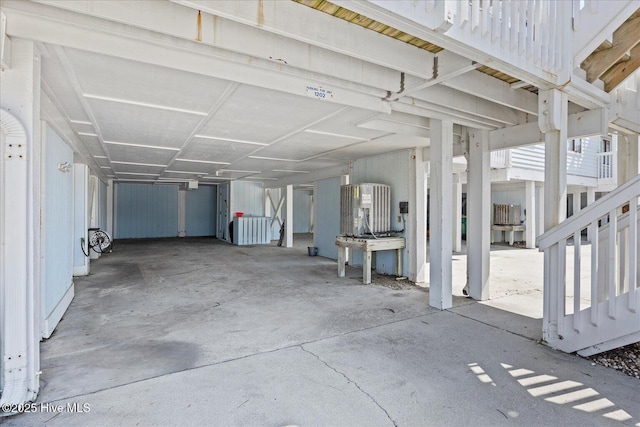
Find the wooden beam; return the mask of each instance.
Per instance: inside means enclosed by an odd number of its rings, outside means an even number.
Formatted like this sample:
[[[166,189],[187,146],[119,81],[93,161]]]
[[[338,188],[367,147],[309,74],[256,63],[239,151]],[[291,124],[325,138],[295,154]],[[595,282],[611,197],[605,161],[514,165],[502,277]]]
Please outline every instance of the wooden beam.
[[[613,65],[618,61],[632,48],[640,42],[640,13],[636,12],[633,17],[624,22],[613,34],[613,42],[610,48],[597,51],[588,56],[581,64],[581,68],[585,70],[587,74],[587,81],[593,83]]]
[[[602,77],[602,79],[605,83],[605,91],[609,92],[614,89],[637,69],[640,67],[640,42],[630,51],[630,58],[628,61],[617,64],[607,71]]]

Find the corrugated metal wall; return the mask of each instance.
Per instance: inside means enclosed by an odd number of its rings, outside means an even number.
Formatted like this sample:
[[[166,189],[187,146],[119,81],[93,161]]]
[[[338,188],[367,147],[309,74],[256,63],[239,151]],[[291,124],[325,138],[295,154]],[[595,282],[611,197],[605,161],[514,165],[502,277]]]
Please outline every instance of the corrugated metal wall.
[[[341,180],[339,176],[335,178],[324,179],[316,182],[315,203],[315,216],[316,220],[314,236],[314,244],[318,249],[318,255],[332,259],[338,259],[338,250],[335,244],[335,237],[340,234],[340,190]]]
[[[186,191],[186,236],[216,236],[216,230],[217,192],[217,186],[201,186],[196,190]]]
[[[44,194],[43,201],[44,222],[43,237],[45,242],[42,255],[44,262],[43,272],[44,278],[44,312],[46,318],[52,313],[72,284],[73,268],[73,245],[76,240],[79,249],[79,238],[74,240],[73,231],[73,172],[63,173],[56,168],[59,163],[73,163],[73,151],[50,127],[46,126],[43,187]]]
[[[230,199],[231,203],[230,207],[231,217],[235,216],[235,212],[242,211],[244,215],[259,216],[264,216],[264,190],[262,182],[246,181],[233,181],[231,184],[231,195]]]
[[[408,151],[400,151],[358,160],[354,162],[351,183],[356,184],[367,182],[385,184],[391,186],[391,229],[400,230],[404,227],[402,222],[398,221],[399,211],[399,201],[409,201],[409,185],[410,155]],[[376,254],[376,271],[388,274],[396,274],[395,251],[383,251]],[[353,250],[352,265],[362,265],[362,252]],[[408,271],[408,262],[407,249],[405,248],[403,254],[403,271]]]
[[[159,185],[124,183],[118,183],[117,199],[116,232],[116,238],[143,238],[166,237],[176,237],[178,233],[178,185]]]
[[[297,189],[299,190],[294,190],[293,201],[293,214],[294,218],[293,229],[294,233],[310,233],[310,219],[311,197],[311,191],[309,190]]]

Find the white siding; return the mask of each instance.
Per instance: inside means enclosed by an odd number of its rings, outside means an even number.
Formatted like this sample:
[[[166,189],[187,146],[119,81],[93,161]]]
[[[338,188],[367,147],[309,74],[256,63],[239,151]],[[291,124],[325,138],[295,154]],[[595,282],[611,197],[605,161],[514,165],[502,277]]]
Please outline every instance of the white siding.
[[[231,217],[235,216],[235,212],[243,212],[244,215],[259,216],[264,216],[264,190],[262,182],[244,181],[233,181],[231,184],[230,209]]]
[[[369,158],[361,159],[354,162],[351,182],[355,184],[367,182],[385,184],[391,186],[391,228],[395,230],[403,229],[403,221],[398,221],[399,211],[399,201],[409,201],[409,185],[410,155],[408,151],[399,151]],[[387,274],[396,274],[395,251],[384,251],[376,254],[376,271]],[[352,265],[362,265],[362,252],[353,250]],[[408,258],[406,247],[403,252],[403,271],[408,271]]]
[[[597,178],[597,154],[600,148],[600,137],[592,137],[583,140],[581,153],[576,153],[569,150],[567,154],[567,174],[572,175]],[[511,163],[512,167],[539,171],[544,171],[545,158],[545,153],[544,144],[539,144],[517,148],[511,150]]]
[[[72,285],[73,267],[73,248],[80,250],[80,238],[73,239],[73,175],[71,171],[64,173],[59,170],[56,165],[66,163],[73,164],[73,151],[56,133],[48,124],[46,128],[45,147],[43,163],[43,238],[45,243],[42,254],[43,264],[42,271],[43,275],[44,319],[49,318]],[[46,336],[50,335],[56,324],[52,324],[50,330],[45,332]]]

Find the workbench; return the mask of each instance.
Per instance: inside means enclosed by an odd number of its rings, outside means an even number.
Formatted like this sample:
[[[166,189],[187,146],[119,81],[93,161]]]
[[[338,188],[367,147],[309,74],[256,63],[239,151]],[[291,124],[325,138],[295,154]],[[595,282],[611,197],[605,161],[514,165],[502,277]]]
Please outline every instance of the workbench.
[[[504,235],[503,239],[506,243],[506,233],[509,233],[509,245],[513,247],[514,241],[514,232],[519,231],[525,232],[526,227],[525,225],[491,225],[491,243],[494,243],[494,235],[493,231],[500,231]]]
[[[396,250],[396,276],[402,276],[402,250],[405,246],[405,238],[393,237],[365,238],[341,236],[337,236],[335,243],[338,247],[338,277],[345,277],[346,250],[347,248],[359,250],[363,252],[363,284],[371,284],[372,251]]]

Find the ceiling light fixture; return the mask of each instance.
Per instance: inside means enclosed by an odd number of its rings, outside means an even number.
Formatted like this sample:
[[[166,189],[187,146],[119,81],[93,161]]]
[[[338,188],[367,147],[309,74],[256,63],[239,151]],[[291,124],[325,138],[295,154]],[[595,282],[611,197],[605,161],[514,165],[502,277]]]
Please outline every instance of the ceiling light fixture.
[[[70,122],[76,124],[80,124],[89,125],[93,126],[94,125],[90,122],[78,120],[74,120],[70,119]]]
[[[220,172],[224,172],[239,173],[261,173],[260,171],[244,170],[223,169],[222,170],[221,168]]]
[[[201,116],[207,116],[208,113],[167,106],[142,102],[123,99],[118,98],[114,98],[90,94],[83,94],[83,97],[90,99],[94,99],[99,100],[119,103],[163,110],[170,111],[179,112]]]
[[[245,144],[256,145],[265,146],[269,144],[267,143],[266,143],[251,141],[235,139],[220,137],[211,136],[203,135],[195,135],[194,138],[199,138],[203,139],[216,140],[230,142],[240,143]]]
[[[85,136],[98,137],[98,135],[94,133],[80,132],[78,132],[78,135]]]
[[[97,159],[107,159],[107,157],[106,156],[98,155],[94,155],[93,157]]]

